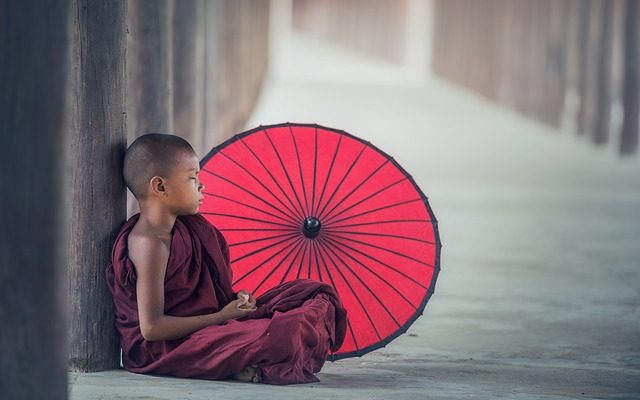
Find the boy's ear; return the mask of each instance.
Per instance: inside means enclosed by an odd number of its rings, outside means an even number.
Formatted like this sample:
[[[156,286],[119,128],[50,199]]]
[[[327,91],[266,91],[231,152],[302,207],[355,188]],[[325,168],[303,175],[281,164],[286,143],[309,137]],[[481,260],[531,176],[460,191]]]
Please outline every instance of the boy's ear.
[[[158,176],[153,176],[155,177],[152,177],[150,182],[152,193],[157,195],[166,196],[166,191],[165,182],[163,178]]]

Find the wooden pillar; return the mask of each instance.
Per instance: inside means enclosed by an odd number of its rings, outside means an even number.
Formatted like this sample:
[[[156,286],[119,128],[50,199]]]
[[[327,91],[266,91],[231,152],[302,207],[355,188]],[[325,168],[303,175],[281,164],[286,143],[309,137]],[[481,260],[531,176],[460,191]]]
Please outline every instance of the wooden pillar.
[[[169,0],[141,1],[128,1],[127,29],[129,33],[127,44],[127,106],[128,141],[132,141],[142,134],[151,132],[166,133],[172,131],[172,104],[172,54],[171,15],[173,8],[173,1]]]
[[[519,66],[521,62],[519,55],[521,44],[519,32],[520,25],[519,21],[520,17],[520,0],[512,2],[501,2],[505,10],[505,29],[503,35],[506,37],[502,40],[506,41],[505,48],[502,50],[503,54],[503,70],[505,73],[501,74],[502,80],[499,93],[502,98],[502,104],[514,109],[518,96],[517,89],[519,83],[517,79],[520,73]]]
[[[217,109],[218,73],[218,63],[222,64],[227,61],[218,58],[218,48],[221,44],[222,39],[219,39],[218,19],[222,19],[220,16],[221,6],[219,1],[206,1],[204,13],[205,17],[204,41],[205,45],[204,65],[205,71],[203,88],[205,90],[203,98],[203,128],[204,132],[202,144],[203,152],[206,154],[218,141],[218,135],[220,135],[217,125],[218,113]]]
[[[608,0],[604,0],[601,4],[600,27],[600,34],[597,53],[598,54],[597,65],[597,91],[595,103],[597,112],[594,130],[592,134],[593,140],[596,144],[601,145],[606,143],[609,137],[611,108],[612,108],[612,73],[611,68],[612,60],[612,53],[613,9],[614,3]]]
[[[156,0],[152,1],[132,0],[128,2],[127,23],[127,66],[126,70],[127,90],[127,145],[144,133],[173,133],[172,66],[173,62],[172,51],[171,16],[173,9],[173,0]],[[128,191],[127,206],[127,215],[130,216],[138,211],[137,203]]]
[[[199,156],[203,157],[203,117],[204,107],[203,103],[204,93],[204,57],[205,53],[204,38],[205,17],[204,13],[205,5],[204,0],[182,0],[174,3],[172,20],[173,50],[173,82],[172,87],[173,131],[190,142]]]
[[[583,135],[587,132],[588,110],[587,104],[590,94],[590,79],[592,79],[590,72],[592,69],[593,61],[590,36],[591,15],[595,0],[585,0],[580,2],[579,32],[578,35],[579,44],[578,79],[578,91],[579,103],[577,117],[577,135]]]
[[[209,131],[210,139],[209,147],[213,146],[219,140],[210,140],[214,137],[218,138],[227,137],[235,133],[233,122],[242,101],[242,91],[238,81],[234,79],[238,75],[240,66],[238,63],[237,50],[240,44],[237,9],[242,0],[232,2],[220,1],[210,8],[215,9],[208,22],[212,31],[212,39],[217,42],[209,49],[212,53],[207,55],[214,60],[208,68],[208,72],[214,81],[215,88],[211,102],[208,107],[213,107],[215,119]]]
[[[631,154],[636,152],[638,148],[638,143],[640,116],[640,30],[638,27],[638,21],[640,21],[640,5],[638,0],[627,0],[625,14],[626,19],[624,30],[624,66],[623,107],[624,113],[619,150],[621,154]]]
[[[113,300],[106,284],[105,269],[111,258],[111,249],[116,233],[125,218],[126,200],[121,168],[126,136],[125,112],[126,2],[117,0],[106,2],[94,0],[73,0],[71,4],[70,72],[68,85],[70,121],[69,125],[71,216],[70,214],[69,275],[71,346],[69,356],[69,368],[76,371],[96,371],[119,366],[119,338],[114,326]]]
[[[204,109],[205,153],[224,139],[242,130],[255,104],[265,75],[268,58],[268,35],[269,1],[238,0],[236,1],[206,1],[205,6],[205,80]]]
[[[606,0],[591,0],[589,4],[589,15],[586,40],[584,51],[587,52],[584,56],[585,64],[581,97],[579,129],[585,133],[597,144],[605,144],[609,135],[609,127],[611,104],[611,72],[610,68],[611,58],[611,37],[612,3]]]
[[[69,10],[66,0],[48,0],[33,4],[19,0],[6,0],[0,8],[0,44],[0,130],[2,137],[2,155],[0,159],[0,183],[2,222],[0,226],[0,389],[0,398],[13,400],[42,399],[67,399],[67,394],[66,271],[64,196],[66,191],[64,179],[65,129],[64,125],[65,81],[68,67],[65,61],[68,43],[67,29]]]
[[[521,9],[522,15],[522,45],[519,51],[519,56],[522,61],[521,65],[522,71],[519,94],[519,102],[520,110],[524,115],[531,116],[535,115],[537,102],[539,102],[540,90],[538,79],[538,74],[541,56],[538,45],[539,41],[538,25],[541,23],[536,18],[539,14],[539,10],[543,5],[535,0],[533,2],[525,0]]]
[[[570,3],[566,1],[557,1],[553,0],[545,2],[545,18],[548,22],[548,28],[546,32],[546,40],[544,44],[544,60],[541,85],[542,89],[542,100],[539,106],[539,115],[541,120],[555,127],[560,127],[565,106],[565,100],[567,89],[567,62],[569,54],[568,44]]]
[[[586,18],[583,16],[585,7],[583,0],[569,0],[567,3],[566,38],[565,48],[567,53],[566,58],[565,70],[566,78],[566,100],[561,123],[573,132],[577,132],[578,110],[578,104],[581,88],[584,84],[582,74],[585,65],[581,62],[582,52],[581,44],[583,40],[582,36],[583,22]]]

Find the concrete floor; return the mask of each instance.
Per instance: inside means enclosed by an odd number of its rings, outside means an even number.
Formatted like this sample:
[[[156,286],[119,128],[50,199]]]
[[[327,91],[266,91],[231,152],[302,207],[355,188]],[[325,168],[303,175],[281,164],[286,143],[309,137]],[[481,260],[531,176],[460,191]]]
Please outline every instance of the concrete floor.
[[[609,149],[595,148],[579,137],[532,122],[434,78],[418,84],[405,78],[401,69],[297,37],[287,66],[269,80],[249,127],[286,121],[315,123],[344,130],[368,140],[397,159],[423,189],[439,221],[442,243],[442,271],[425,313],[407,332],[386,347],[356,359],[328,362],[318,376],[321,382],[315,384],[280,386],[181,379],[133,374],[120,370],[88,374],[70,373],[71,399],[168,399],[255,398],[266,399],[494,399],[640,399],[640,156],[621,160]]]

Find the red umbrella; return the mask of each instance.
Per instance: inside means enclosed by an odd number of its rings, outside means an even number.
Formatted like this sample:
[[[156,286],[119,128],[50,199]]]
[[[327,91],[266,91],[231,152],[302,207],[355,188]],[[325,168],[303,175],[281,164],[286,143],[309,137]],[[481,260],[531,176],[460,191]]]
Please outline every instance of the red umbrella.
[[[229,244],[234,289],[246,288],[257,297],[278,284],[300,278],[318,280],[332,285],[338,292],[348,313],[347,335],[342,348],[329,356],[330,360],[361,355],[384,346],[407,329],[423,311],[433,291],[440,267],[440,242],[436,220],[426,197],[408,173],[391,157],[368,142],[343,131],[312,124],[285,124],[261,126],[235,136],[211,150],[201,162],[200,177],[205,186],[205,201],[199,211],[221,231]]]

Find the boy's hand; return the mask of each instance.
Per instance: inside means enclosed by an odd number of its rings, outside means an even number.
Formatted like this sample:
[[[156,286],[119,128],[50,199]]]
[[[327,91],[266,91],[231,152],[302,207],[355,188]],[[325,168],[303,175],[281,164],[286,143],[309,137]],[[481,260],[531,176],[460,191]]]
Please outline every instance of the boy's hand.
[[[237,298],[241,301],[241,303],[240,307],[246,308],[250,308],[254,309],[256,306],[256,301],[252,295],[248,292],[244,290],[240,290],[237,294]]]
[[[242,300],[237,299],[232,301],[223,308],[219,313],[222,313],[225,320],[240,318],[253,312],[258,308],[246,306],[248,305],[243,305]]]

